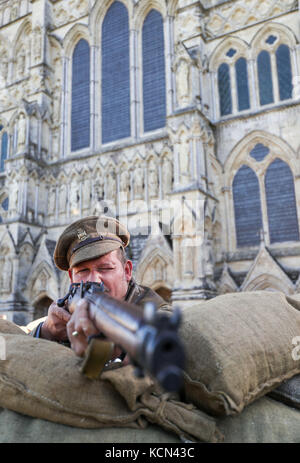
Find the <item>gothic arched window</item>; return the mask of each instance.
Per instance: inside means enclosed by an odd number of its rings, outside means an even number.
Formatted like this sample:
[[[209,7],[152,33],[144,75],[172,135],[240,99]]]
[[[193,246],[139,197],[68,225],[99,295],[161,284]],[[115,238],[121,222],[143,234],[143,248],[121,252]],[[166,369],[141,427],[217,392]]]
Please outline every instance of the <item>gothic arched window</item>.
[[[262,228],[262,218],[260,192],[258,179],[255,173],[250,167],[243,165],[235,175],[233,183],[233,195],[235,219],[237,245],[238,247],[245,246],[251,246],[259,244],[260,238],[260,232]]]
[[[274,99],[273,92],[273,85],[272,78],[271,63],[270,54],[265,49],[259,53],[257,60],[258,77],[259,87],[260,104],[265,105],[271,103],[273,103]]]
[[[7,158],[8,144],[8,137],[7,132],[2,132],[3,126],[0,126],[1,145],[0,160],[0,172],[3,172],[4,170],[4,163]]]
[[[222,63],[218,69],[218,87],[219,93],[220,111],[220,115],[223,116],[228,115],[232,113],[232,99],[231,92],[230,71],[228,63]]]
[[[245,58],[242,57],[237,60],[235,64],[236,78],[237,91],[238,103],[238,110],[240,111],[245,110],[250,108],[249,86],[248,85],[248,75],[247,62]]]
[[[156,10],[152,9],[147,16],[144,22],[142,30],[142,48],[143,70],[143,98],[144,130],[145,132],[157,129],[165,126],[166,120],[165,62],[164,49],[164,40],[163,19],[160,13]]]
[[[283,160],[276,158],[269,166],[266,172],[265,179],[265,184],[268,219],[269,227],[270,243],[290,241],[298,241],[299,237],[298,220],[297,215],[295,193],[293,175],[288,165]]]
[[[278,79],[279,90],[279,94],[280,100],[284,100],[292,98],[292,92],[293,88],[292,81],[292,72],[290,55],[290,51],[288,45],[282,44],[276,49],[276,59]]]
[[[102,29],[102,74],[101,78],[102,82],[102,143],[110,142],[130,136],[130,74],[129,51],[129,32],[128,13],[126,8],[120,1],[115,1],[108,10],[104,19]]]
[[[90,48],[88,42],[81,38],[74,49],[72,60],[72,90],[71,113],[71,151],[74,151],[85,148],[90,146]]]

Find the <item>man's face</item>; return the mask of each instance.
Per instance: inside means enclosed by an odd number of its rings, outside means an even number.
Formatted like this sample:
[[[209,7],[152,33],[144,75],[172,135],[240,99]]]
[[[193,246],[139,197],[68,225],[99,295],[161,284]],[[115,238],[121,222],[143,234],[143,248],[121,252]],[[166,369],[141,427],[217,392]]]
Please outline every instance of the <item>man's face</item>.
[[[97,258],[83,262],[75,266],[71,269],[69,269],[69,276],[72,283],[77,283],[90,281],[91,282],[103,283],[108,290],[110,296],[118,300],[124,300],[132,274],[132,263],[129,259],[124,265],[120,260],[118,250],[116,250]]]

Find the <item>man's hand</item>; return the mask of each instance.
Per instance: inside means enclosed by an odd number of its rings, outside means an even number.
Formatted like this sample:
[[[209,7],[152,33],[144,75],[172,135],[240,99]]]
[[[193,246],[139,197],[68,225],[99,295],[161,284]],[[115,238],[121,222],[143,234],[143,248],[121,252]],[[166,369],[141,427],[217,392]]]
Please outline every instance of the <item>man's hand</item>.
[[[88,302],[83,299],[76,304],[71,304],[69,309],[72,314],[70,319],[67,324],[67,332],[72,348],[78,356],[83,356],[88,345],[88,337],[99,333],[99,331],[90,319],[88,312]],[[75,336],[73,335],[74,331],[75,332],[79,333]]]
[[[72,315],[67,325],[67,331],[69,339],[71,343],[71,347],[75,352],[79,356],[84,356],[85,351],[88,346],[88,337],[90,336],[99,334],[99,331],[93,322],[89,317],[89,313],[88,310],[89,306],[88,302],[84,298],[77,303],[77,305],[73,304],[69,307],[70,312]],[[115,345],[111,361],[117,358],[122,354],[122,349]],[[123,365],[127,365],[129,362],[129,358],[127,354],[123,361]],[[74,337],[74,333],[77,332]]]
[[[61,307],[57,306],[54,301],[50,306],[48,310],[48,315],[41,328],[40,337],[46,339],[53,341],[64,341],[68,339],[66,326],[71,317],[70,313],[65,309]]]

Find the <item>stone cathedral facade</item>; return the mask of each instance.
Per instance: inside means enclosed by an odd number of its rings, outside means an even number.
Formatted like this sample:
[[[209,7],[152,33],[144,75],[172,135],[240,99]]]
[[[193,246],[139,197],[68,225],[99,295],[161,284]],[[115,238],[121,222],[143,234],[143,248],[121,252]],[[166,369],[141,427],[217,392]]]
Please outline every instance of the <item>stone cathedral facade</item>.
[[[69,284],[67,275],[54,268],[53,251],[57,237],[68,224],[86,215],[101,214],[114,215],[127,224],[133,236],[127,253],[134,263],[134,274],[139,283],[150,286],[175,304],[182,306],[228,292],[270,290],[293,294],[300,291],[300,12],[297,0],[0,0],[0,314],[22,325],[45,314],[50,302],[65,294]]]

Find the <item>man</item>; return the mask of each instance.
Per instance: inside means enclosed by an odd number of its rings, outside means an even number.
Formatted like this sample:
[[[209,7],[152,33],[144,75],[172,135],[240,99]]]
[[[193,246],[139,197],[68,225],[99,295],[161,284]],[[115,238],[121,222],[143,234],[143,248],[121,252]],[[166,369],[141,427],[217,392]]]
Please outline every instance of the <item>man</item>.
[[[110,296],[120,301],[124,300],[135,304],[142,305],[148,301],[153,301],[159,309],[168,308],[168,304],[159,295],[149,288],[138,285],[132,277],[132,262],[126,258],[125,248],[129,245],[130,235],[127,229],[116,219],[109,217],[90,216],[79,220],[67,227],[59,238],[54,253],[54,260],[57,267],[61,270],[68,271],[70,283],[91,282],[103,283]],[[34,329],[31,334],[36,337],[62,342],[68,339],[77,355],[82,356],[86,350],[88,337],[98,333],[97,329],[89,318],[88,313],[88,304],[83,300],[76,306],[61,308],[54,302],[50,305],[47,318]]]

